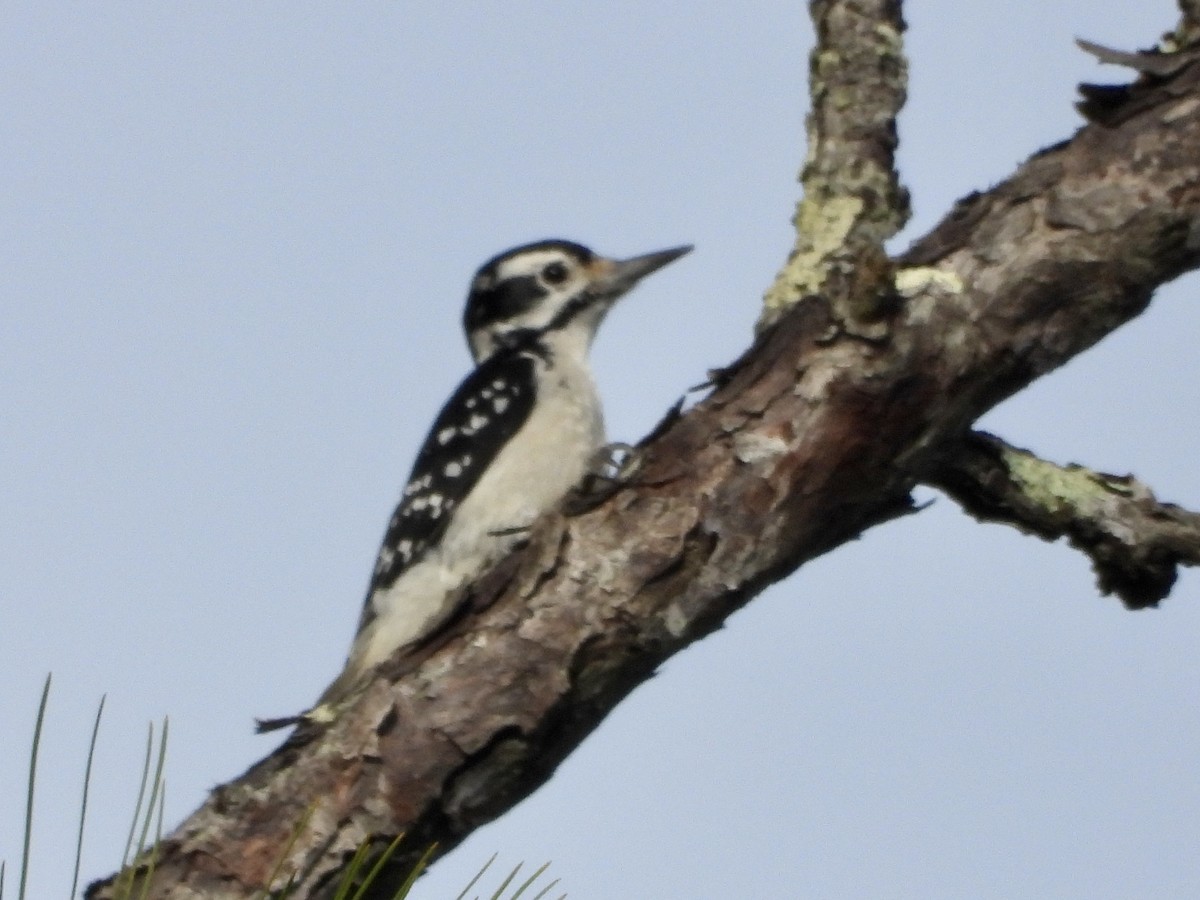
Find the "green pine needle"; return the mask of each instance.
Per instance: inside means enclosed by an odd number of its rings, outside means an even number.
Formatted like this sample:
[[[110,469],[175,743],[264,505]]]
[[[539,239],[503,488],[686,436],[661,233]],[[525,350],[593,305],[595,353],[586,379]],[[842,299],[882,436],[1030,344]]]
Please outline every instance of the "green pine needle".
[[[532,886],[535,881],[548,869],[551,862],[547,861],[530,876],[525,882],[521,884],[517,890],[512,896],[511,900],[516,900],[523,894],[525,890]]]
[[[52,675],[48,673],[44,686],[35,722],[35,726],[30,758],[26,805],[25,823],[22,856],[22,864],[18,887],[18,900],[25,900],[31,843],[35,786],[38,755],[41,736],[51,683]]]
[[[350,891],[369,850],[369,843],[364,841],[356,850],[342,876],[333,900],[348,900]]]
[[[287,843],[277,859],[274,867],[265,883],[265,887],[254,895],[253,900],[266,900],[271,886],[280,875],[282,869],[295,846],[301,834],[305,832],[317,807],[318,801],[314,800],[306,809],[291,834]],[[280,900],[288,896],[293,886],[295,873],[291,873],[277,896]]]
[[[408,897],[416,880],[428,865],[437,847],[435,842],[426,849],[394,896],[392,900],[403,900]],[[400,839],[401,835],[393,843],[389,849],[388,856],[393,852]]]
[[[139,900],[146,900],[156,865],[161,844],[164,806],[165,802],[165,781],[162,781],[158,787],[156,834],[155,840],[150,848],[147,869],[143,880],[142,889]],[[166,721],[164,718],[164,728],[162,754],[165,754]],[[157,778],[161,775],[161,757]],[[148,821],[152,810],[148,810]]]
[[[158,818],[159,824],[158,834],[161,838],[162,798],[164,784],[162,775],[165,763],[167,742],[169,733],[169,719],[164,716],[153,778],[150,774],[154,745],[154,724],[150,723],[139,791],[122,861],[122,870],[114,887],[114,895],[123,900],[132,900],[137,886],[136,862],[147,848],[147,840],[151,826]],[[142,896],[147,891],[155,860],[152,855],[150,869],[144,876],[142,887]],[[147,784],[151,787],[143,816],[143,803],[147,800],[146,793]],[[136,846],[134,842],[134,834],[138,835]]]
[[[162,846],[166,785],[163,777],[169,732],[169,719],[164,717],[155,755],[155,724],[150,722],[137,798],[122,858],[121,869],[113,885],[114,896],[123,900],[147,900]],[[394,856],[402,840],[403,834],[394,838],[376,857],[372,852],[373,840],[363,841],[345,867],[332,900],[363,900]],[[37,766],[52,677],[47,675],[37,712],[30,755],[23,846],[17,900],[25,900],[30,859]],[[74,897],[78,887],[93,767],[106,696],[102,696],[97,707],[86,758],[70,897]],[[284,900],[296,887],[296,872],[291,872],[277,893],[272,890],[301,835],[307,830],[318,804],[315,800],[305,811],[290,836],[263,888],[255,894],[253,900]],[[438,847],[432,843],[422,854],[391,898],[397,900],[408,898],[420,874],[426,870]],[[506,900],[519,900],[551,866],[548,861],[522,882]],[[501,900],[524,866],[518,863],[491,896],[491,900]],[[493,854],[458,896],[457,900],[464,900],[498,857]],[[560,882],[556,878],[530,899],[543,900]],[[0,859],[0,900],[4,897],[6,861]],[[149,842],[151,827],[155,828],[153,842]],[[556,900],[566,900],[565,893]]]
[[[491,900],[501,900],[504,892],[520,871],[522,864],[518,863],[501,884],[500,886],[492,896]]]
[[[350,900],[362,900],[368,889],[382,870],[395,851],[403,837],[403,832],[394,838],[380,855],[353,896]]]
[[[84,834],[91,776],[94,758],[94,754],[98,739],[98,733],[105,703],[106,695],[102,695],[97,711],[90,740],[85,769],[77,839],[72,882],[69,897],[74,899],[78,887]]]
[[[486,872],[496,859],[499,853],[494,853],[458,896],[455,900],[465,900],[468,893]]]
[[[118,897],[127,897],[133,885],[125,886],[126,880],[132,879],[133,874],[129,867],[131,850],[138,823],[141,817],[142,806],[145,799],[145,791],[148,780],[153,749],[154,727],[150,722],[148,733],[141,778],[135,808],[122,858],[121,870],[114,888],[114,895]]]
[[[163,785],[162,777],[164,768],[169,727],[169,719],[164,717],[153,779],[150,784],[151,788],[150,795],[138,840],[137,851],[134,857],[134,862],[148,848],[147,840],[155,815]],[[151,735],[154,729],[151,725]]]

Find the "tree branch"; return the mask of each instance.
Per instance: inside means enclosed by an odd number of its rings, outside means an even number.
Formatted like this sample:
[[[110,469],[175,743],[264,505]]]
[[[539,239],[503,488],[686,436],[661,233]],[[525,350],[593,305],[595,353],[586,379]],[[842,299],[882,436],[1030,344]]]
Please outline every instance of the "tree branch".
[[[905,27],[899,0],[814,0],[809,4],[818,40],[810,56],[810,112],[806,120],[808,156],[799,177],[804,191],[793,219],[797,237],[787,262],[766,294],[759,329],[767,327],[802,298],[827,293],[831,280],[886,281],[889,271],[882,243],[897,233],[910,216],[909,197],[895,170],[896,118],[906,98],[907,66],[901,38]],[[880,317],[882,290],[849,291],[861,308],[845,311],[845,318],[868,323]]]
[[[1050,541],[1064,537],[1092,559],[1101,592],[1116,594],[1131,609],[1153,606],[1166,597],[1175,581],[1177,565],[1200,565],[1200,515],[1158,500],[1147,486],[1133,477],[1104,474],[1078,465],[1059,466],[985,433],[971,433],[928,482],[946,492],[970,514],[983,521],[1003,522]]]
[[[1034,156],[1009,181],[962,201],[943,223],[900,259],[893,305],[879,309],[880,281],[846,269],[778,318],[693,410],[669,418],[641,448],[640,481],[580,517],[543,522],[527,547],[474,590],[478,613],[455,624],[439,644],[385,672],[323,733],[306,743],[292,741],[221,789],[166,839],[158,855],[149,897],[242,898],[262,888],[305,809],[314,809],[309,827],[293,844],[284,872],[297,872],[298,897],[331,897],[333,878],[357,844],[406,833],[401,868],[432,839],[443,852],[530,793],[626,694],[672,654],[706,634],[767,585],[874,525],[908,511],[910,487],[941,472],[977,416],[1145,309],[1155,288],[1200,262],[1200,68],[1189,64],[1143,97],[1137,110],[1111,126],[1089,124],[1067,142]],[[874,308],[887,328],[868,340],[846,326],[845,310]],[[112,897],[111,881],[91,886],[90,898]],[[868,240],[859,263],[873,266]]]
[[[1200,38],[1200,0],[1179,0],[1181,19],[1174,33],[1169,36],[1169,44],[1172,49],[1192,45]]]

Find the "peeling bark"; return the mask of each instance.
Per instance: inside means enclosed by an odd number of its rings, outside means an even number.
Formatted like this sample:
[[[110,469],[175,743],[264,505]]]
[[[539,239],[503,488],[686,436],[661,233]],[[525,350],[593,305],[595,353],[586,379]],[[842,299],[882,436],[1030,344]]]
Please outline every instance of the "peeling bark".
[[[407,834],[396,865],[403,869],[432,840],[443,851],[532,792],[621,699],[669,656],[708,633],[768,584],[873,526],[910,511],[909,491],[918,482],[940,483],[954,463],[970,424],[982,413],[1143,311],[1157,287],[1200,263],[1200,67],[1191,63],[1138,93],[1136,107],[1033,157],[1002,185],[962,200],[939,226],[894,263],[879,256],[878,242],[904,215],[898,186],[883,201],[891,223],[846,251],[840,244],[816,263],[835,262],[816,294],[795,279],[781,281],[777,317],[741,359],[719,374],[712,394],[686,413],[670,416],[640,448],[637,480],[591,511],[543,521],[527,546],[475,589],[476,612],[453,625],[436,644],[382,674],[328,729],[295,738],[210,797],[161,846],[148,896],[155,898],[244,898],[260,890],[306,809],[314,811],[283,867],[300,882],[296,897],[330,897],[338,870],[359,843]],[[814,15],[883,16],[885,24],[897,3],[814,3]],[[865,335],[853,312],[867,309],[878,327]],[[88,889],[92,900],[111,897],[111,879]],[[894,128],[888,116],[863,127]],[[896,186],[888,161],[882,181]]]

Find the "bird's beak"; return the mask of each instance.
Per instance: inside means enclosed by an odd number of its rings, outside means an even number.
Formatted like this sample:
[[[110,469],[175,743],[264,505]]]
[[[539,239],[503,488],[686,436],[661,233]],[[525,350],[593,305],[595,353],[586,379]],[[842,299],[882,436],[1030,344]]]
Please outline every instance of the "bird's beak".
[[[693,245],[685,245],[669,249],[658,251],[623,260],[598,259],[593,265],[596,272],[595,287],[598,293],[614,300],[630,290],[643,278],[693,250]]]

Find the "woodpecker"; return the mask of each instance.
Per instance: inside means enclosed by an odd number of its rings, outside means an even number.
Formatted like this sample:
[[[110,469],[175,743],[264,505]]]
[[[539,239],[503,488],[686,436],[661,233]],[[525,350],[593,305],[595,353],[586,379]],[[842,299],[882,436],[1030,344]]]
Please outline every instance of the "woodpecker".
[[[463,589],[511,550],[538,517],[557,507],[571,489],[581,482],[605,443],[602,411],[587,356],[598,327],[616,301],[646,276],[691,251],[692,246],[682,246],[621,260],[601,257],[580,244],[564,240],[547,240],[512,248],[485,262],[471,282],[463,323],[475,367],[440,411],[419,453],[379,549],[357,631],[344,669],[309,711],[297,717],[259,721],[259,731],[332,719],[340,703],[367,683],[374,667],[405,649],[411,652],[450,618]]]

